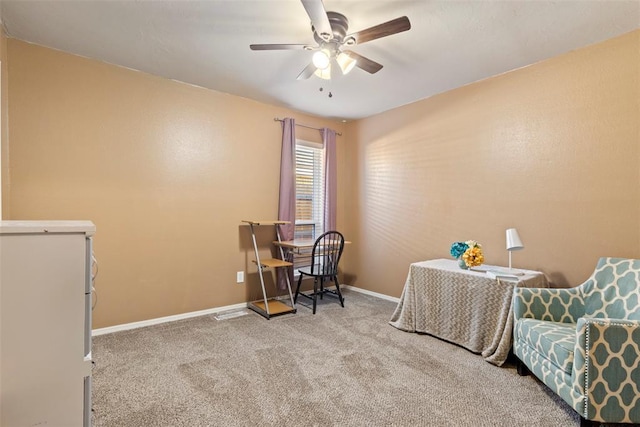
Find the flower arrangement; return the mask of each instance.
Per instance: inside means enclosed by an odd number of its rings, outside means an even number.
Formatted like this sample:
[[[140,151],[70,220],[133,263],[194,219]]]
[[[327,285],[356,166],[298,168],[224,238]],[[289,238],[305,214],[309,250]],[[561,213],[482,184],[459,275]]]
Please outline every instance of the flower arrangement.
[[[484,258],[481,246],[477,241],[471,240],[463,242],[455,242],[451,245],[450,252],[451,256],[459,260],[459,264],[462,268],[466,268],[478,266],[484,262]]]

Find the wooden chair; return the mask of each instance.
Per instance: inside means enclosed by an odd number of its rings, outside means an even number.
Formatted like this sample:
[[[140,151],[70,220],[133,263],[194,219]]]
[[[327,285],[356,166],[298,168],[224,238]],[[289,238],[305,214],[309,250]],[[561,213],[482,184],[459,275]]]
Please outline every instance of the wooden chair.
[[[344,300],[341,293],[337,277],[338,271],[338,266],[344,247],[344,237],[339,231],[328,231],[317,238],[312,248],[311,261],[311,265],[298,269],[299,277],[294,299],[295,303],[299,294],[313,301],[313,313],[315,315],[318,295],[322,299],[324,294],[331,294],[337,296],[342,307],[344,307]],[[313,292],[309,294],[300,293],[301,282],[306,275],[314,278],[314,285]],[[324,289],[324,283],[327,279],[332,280],[335,284],[335,290]]]

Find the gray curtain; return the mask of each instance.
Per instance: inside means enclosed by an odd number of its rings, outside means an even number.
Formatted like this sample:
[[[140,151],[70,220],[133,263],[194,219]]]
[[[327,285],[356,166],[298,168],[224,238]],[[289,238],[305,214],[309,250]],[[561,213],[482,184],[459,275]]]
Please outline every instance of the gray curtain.
[[[337,178],[336,143],[336,132],[328,128],[322,128],[321,133],[324,147],[325,165],[325,174],[324,191],[325,195],[324,218],[324,231],[336,230]]]
[[[280,226],[282,240],[293,240],[294,236],[295,222],[295,149],[296,145],[295,128],[295,120],[291,118],[285,118],[282,122],[282,141],[279,190],[279,197],[278,220],[286,221],[290,221],[292,224]],[[282,269],[278,269],[277,275],[278,285],[279,289],[286,289],[286,279]],[[289,279],[292,280],[292,274]]]

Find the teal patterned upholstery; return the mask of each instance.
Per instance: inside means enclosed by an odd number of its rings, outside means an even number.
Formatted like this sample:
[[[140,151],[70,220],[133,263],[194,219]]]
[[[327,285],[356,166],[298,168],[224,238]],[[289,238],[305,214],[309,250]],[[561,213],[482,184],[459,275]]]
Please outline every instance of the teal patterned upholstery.
[[[534,374],[578,412],[586,420],[617,423],[640,423],[640,260],[616,258],[601,258],[594,272],[588,280],[580,286],[569,289],[547,289],[516,287],[514,291],[514,353]]]

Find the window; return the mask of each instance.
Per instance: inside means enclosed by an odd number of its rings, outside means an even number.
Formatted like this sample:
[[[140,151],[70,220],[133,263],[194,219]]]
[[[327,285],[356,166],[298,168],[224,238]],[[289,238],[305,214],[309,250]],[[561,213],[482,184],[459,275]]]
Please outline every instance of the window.
[[[324,153],[322,144],[297,140],[296,145],[296,199],[295,230],[294,239],[314,239],[323,233],[324,193]]]

